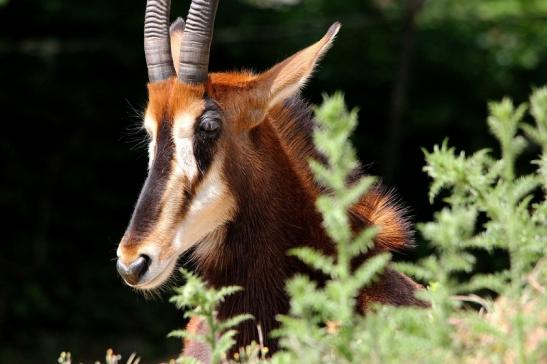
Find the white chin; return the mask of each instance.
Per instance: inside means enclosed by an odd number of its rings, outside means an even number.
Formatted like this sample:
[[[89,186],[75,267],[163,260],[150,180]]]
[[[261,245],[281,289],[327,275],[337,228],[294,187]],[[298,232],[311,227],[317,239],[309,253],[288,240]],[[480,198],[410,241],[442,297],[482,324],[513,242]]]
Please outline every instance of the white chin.
[[[155,289],[159,287],[167,281],[173,273],[174,269],[176,265],[178,256],[176,255],[169,259],[165,262],[157,264],[152,264],[139,283],[131,286],[139,290],[151,290]]]

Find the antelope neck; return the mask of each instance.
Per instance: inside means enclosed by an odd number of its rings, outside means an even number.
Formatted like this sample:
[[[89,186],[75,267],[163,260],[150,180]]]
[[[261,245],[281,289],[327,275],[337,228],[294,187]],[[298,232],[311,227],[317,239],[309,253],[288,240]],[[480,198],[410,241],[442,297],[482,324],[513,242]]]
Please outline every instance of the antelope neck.
[[[285,292],[285,281],[296,273],[314,274],[295,258],[287,258],[287,250],[303,245],[312,246],[327,253],[332,253],[331,245],[326,239],[320,224],[321,220],[314,206],[314,196],[308,191],[300,180],[282,146],[272,125],[267,120],[251,132],[250,141],[256,148],[255,155],[246,155],[236,148],[228,152],[234,158],[228,158],[225,167],[225,172],[228,183],[235,193],[238,209],[234,219],[226,227],[224,239],[213,253],[214,257],[198,263],[198,270],[208,283],[216,287],[231,285],[239,285],[245,290],[227,298],[218,310],[221,320],[242,313],[251,313],[256,320],[243,323],[248,329],[239,328],[238,344],[246,344],[253,340],[257,340],[256,325],[260,324],[266,333],[276,326],[275,315],[288,312],[288,299]],[[277,344],[267,337],[267,345],[273,350]]]

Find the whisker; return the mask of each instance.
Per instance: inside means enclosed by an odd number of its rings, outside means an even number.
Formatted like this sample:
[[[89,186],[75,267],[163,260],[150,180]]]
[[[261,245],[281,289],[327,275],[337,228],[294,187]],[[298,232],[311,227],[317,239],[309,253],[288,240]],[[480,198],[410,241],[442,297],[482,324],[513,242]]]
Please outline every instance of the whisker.
[[[129,116],[132,117],[137,118],[141,120],[144,119],[144,108],[137,108],[127,99],[125,99],[126,103],[130,110],[133,114]]]

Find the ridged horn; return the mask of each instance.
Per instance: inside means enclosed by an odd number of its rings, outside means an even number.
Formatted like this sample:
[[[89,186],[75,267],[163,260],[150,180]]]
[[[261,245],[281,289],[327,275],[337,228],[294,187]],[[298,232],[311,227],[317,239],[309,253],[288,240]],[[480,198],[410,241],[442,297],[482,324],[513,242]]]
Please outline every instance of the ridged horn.
[[[164,80],[176,74],[171,55],[171,51],[169,31],[169,21],[171,0],[148,0],[146,5],[144,35],[144,42],[145,54],[150,83]]]
[[[182,44],[180,52],[179,79],[183,82],[193,84],[203,83],[207,80],[210,49],[213,33],[214,23],[219,0],[193,0],[191,4],[182,38]]]

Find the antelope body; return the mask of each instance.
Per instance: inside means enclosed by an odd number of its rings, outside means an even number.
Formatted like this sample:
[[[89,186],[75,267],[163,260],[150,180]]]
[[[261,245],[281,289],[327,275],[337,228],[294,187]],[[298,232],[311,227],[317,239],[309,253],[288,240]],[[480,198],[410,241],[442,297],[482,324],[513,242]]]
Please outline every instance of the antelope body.
[[[311,110],[297,95],[319,60],[330,46],[341,25],[335,23],[321,40],[262,73],[207,73],[208,58],[217,1],[193,0],[186,24],[179,19],[168,29],[170,0],[148,0],[145,22],[145,48],[150,82],[148,86],[149,100],[143,124],[149,134],[149,172],[129,225],[119,245],[117,268],[128,285],[143,290],[155,289],[166,283],[173,272],[178,258],[190,249],[199,274],[212,286],[239,285],[245,290],[228,298],[219,308],[218,318],[225,319],[240,313],[251,313],[256,319],[240,324],[236,348],[258,339],[256,325],[260,324],[265,333],[265,345],[274,351],[278,344],[267,335],[276,325],[275,316],[288,311],[285,281],[296,273],[305,273],[320,282],[323,278],[296,259],[287,255],[287,249],[305,245],[329,254],[334,254],[334,244],[323,231],[321,215],[315,209],[314,201],[322,189],[313,177],[307,163],[310,158],[321,159],[311,140],[314,123]],[[379,185],[352,207],[350,212],[355,230],[376,224],[380,229],[373,252],[403,249],[410,241],[409,225],[402,210]],[[363,313],[370,301],[396,305],[422,305],[413,297],[418,285],[402,274],[388,269],[372,286],[364,288],[358,299],[357,311]],[[207,362],[207,350],[203,345],[187,342],[185,352]],[[188,328],[198,331],[207,330],[203,323],[191,319]]]

